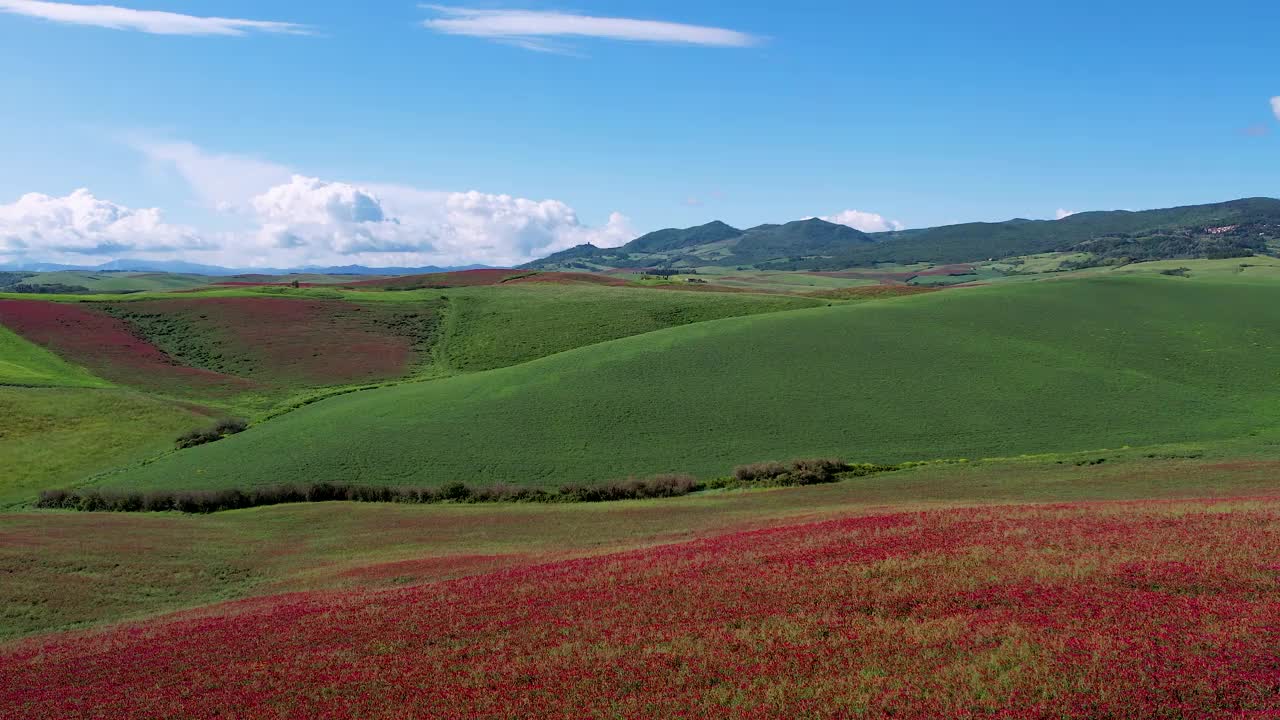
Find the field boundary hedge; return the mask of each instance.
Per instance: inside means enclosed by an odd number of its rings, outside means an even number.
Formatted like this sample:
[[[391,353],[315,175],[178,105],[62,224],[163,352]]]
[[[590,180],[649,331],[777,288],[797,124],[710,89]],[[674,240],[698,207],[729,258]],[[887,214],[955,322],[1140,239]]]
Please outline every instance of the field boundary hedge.
[[[594,502],[678,497],[705,490],[741,488],[798,486],[835,482],[846,477],[858,477],[900,469],[896,465],[850,464],[834,459],[804,459],[781,463],[759,463],[737,467],[732,476],[702,482],[689,475],[665,474],[642,478],[630,478],[599,484],[567,484],[554,491],[503,484],[476,487],[459,481],[432,488],[336,483],[289,484],[246,489],[138,491],[91,489],[41,491],[36,508],[99,512],[158,512],[171,511],[200,514],[283,504],[344,501],[417,504],[456,503],[531,502],[545,503]]]

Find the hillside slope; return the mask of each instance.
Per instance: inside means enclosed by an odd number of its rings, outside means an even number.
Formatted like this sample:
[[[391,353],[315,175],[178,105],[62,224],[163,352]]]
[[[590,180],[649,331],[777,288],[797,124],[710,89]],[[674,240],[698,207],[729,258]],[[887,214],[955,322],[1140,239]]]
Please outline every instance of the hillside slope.
[[[1049,252],[1088,252],[1095,260],[1132,261],[1178,258],[1239,257],[1266,250],[1269,242],[1280,240],[1280,199],[1252,198],[1228,202],[1135,212],[1117,211],[1079,213],[1058,221],[1017,219],[994,223],[973,223],[869,234],[815,219],[738,231],[720,222],[685,230],[664,230],[646,235],[619,248],[603,249],[586,244],[526,265],[530,268],[596,268],[693,267],[709,265],[752,265],[765,269],[832,270],[878,264],[959,263]]]
[[[55,387],[106,387],[110,384],[94,376],[83,368],[73,365],[46,349],[27,341],[0,324],[0,385]]]
[[[605,343],[490,372],[348,395],[324,401],[221,442],[172,455],[107,479],[108,486],[189,488],[272,484],[297,480],[424,484],[499,481],[547,485],[669,470],[714,475],[742,462],[824,453],[870,461],[1013,455],[1235,437],[1280,422],[1280,384],[1272,360],[1280,342],[1280,288],[1155,278],[1119,278],[986,287],[855,306],[838,306],[701,323]]]
[[[719,221],[688,229],[666,229],[647,234],[618,248],[599,248],[590,244],[574,247],[523,266],[528,269],[587,269],[594,266],[604,267],[635,268],[716,263],[726,265],[747,265],[794,257],[821,256],[842,256],[874,242],[871,236],[849,227],[814,218],[782,224],[767,224],[741,231]]]

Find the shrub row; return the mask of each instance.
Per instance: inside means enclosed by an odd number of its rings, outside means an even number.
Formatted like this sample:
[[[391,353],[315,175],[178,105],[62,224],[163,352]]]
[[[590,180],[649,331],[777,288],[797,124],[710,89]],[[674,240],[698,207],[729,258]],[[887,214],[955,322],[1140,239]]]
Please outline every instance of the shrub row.
[[[562,486],[559,491],[560,497],[567,500],[582,502],[596,502],[635,499],[676,497],[688,494],[702,488],[695,478],[685,475],[659,475],[644,479],[631,478],[602,485],[586,485],[574,484]]]
[[[178,449],[185,449],[220,440],[226,436],[242,432],[248,428],[247,420],[228,418],[219,421],[212,427],[201,430],[194,430],[177,437],[176,444]]]
[[[466,503],[511,502],[601,502],[621,500],[676,497],[711,488],[792,486],[834,482],[842,476],[859,476],[898,469],[894,466],[865,464],[853,465],[832,458],[774,463],[760,463],[738,467],[733,476],[702,483],[688,475],[668,474],[621,480],[597,485],[565,484],[555,491],[504,484],[476,487],[458,481],[434,488],[333,483],[292,484],[246,489],[179,491],[48,490],[41,492],[35,507],[86,511],[135,512],[176,511],[187,513],[205,513],[291,503],[340,501],[426,504],[443,502]]]
[[[435,488],[423,488],[325,483],[284,485],[247,489],[136,492],[88,489],[42,491],[36,504],[38,508],[122,512],[178,511],[188,513],[205,513],[290,503],[346,501],[351,502],[392,502],[422,504],[445,502],[474,503],[501,502],[595,502],[613,500],[672,497],[688,494],[699,487],[692,476],[663,475],[645,479],[631,479],[595,486],[566,485],[557,492],[502,484],[476,488],[458,481]]]
[[[731,477],[717,479],[707,483],[707,487],[718,488],[745,487],[771,487],[800,486],[835,482],[842,477],[856,477],[895,470],[898,466],[871,464],[850,464],[835,458],[819,458],[815,459],[797,459],[784,464],[779,462],[764,462],[738,466]]]

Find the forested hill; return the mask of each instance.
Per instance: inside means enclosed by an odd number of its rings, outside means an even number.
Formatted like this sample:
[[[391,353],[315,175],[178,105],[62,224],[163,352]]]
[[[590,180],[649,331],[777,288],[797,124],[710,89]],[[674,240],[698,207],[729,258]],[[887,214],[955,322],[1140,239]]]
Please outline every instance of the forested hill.
[[[1268,250],[1268,243],[1280,241],[1280,199],[1252,198],[1221,203],[1142,211],[1109,211],[1080,213],[1057,221],[1017,219],[996,223],[973,223],[871,234],[817,219],[740,230],[718,221],[692,228],[662,230],[642,236],[617,249],[582,245],[526,265],[534,269],[576,269],[723,266],[750,266],[764,269],[827,270],[887,263],[960,263],[1049,252],[1088,252],[1095,262],[1247,256]]]

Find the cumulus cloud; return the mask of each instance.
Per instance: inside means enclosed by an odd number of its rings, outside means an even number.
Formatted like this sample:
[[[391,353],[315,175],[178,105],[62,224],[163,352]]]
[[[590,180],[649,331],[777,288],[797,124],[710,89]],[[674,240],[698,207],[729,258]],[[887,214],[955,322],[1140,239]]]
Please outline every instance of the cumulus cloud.
[[[854,209],[850,209],[828,216],[821,216],[820,219],[837,224],[845,225],[864,232],[878,232],[902,230],[905,226],[899,221],[886,219],[880,214],[865,212]]]
[[[1271,98],[1270,102],[1272,110],[1278,120],[1280,120],[1280,95],[1275,97]]]
[[[305,176],[280,165],[240,155],[213,153],[188,142],[158,142],[135,138],[128,141],[155,165],[181,177],[206,206],[243,225],[242,231],[220,234],[215,239],[222,249],[203,260],[237,265],[296,266],[308,264],[427,265],[471,264],[514,265],[586,242],[609,248],[623,244],[638,235],[624,215],[614,212],[602,226],[583,223],[574,208],[559,199],[537,200],[478,191],[452,192],[390,184],[349,182]]]
[[[328,252],[339,254],[428,252],[434,249],[431,240],[434,235],[423,228],[416,230],[402,226],[398,219],[388,216],[378,198],[371,192],[354,185],[294,175],[288,183],[273,187],[252,199],[253,208],[261,224],[257,237],[269,247]]]
[[[100,256],[119,256],[132,253],[169,253],[181,251],[207,249],[212,246],[191,228],[166,223],[159,209],[133,209],[95,197],[88,189],[79,189],[62,198],[36,193],[26,194],[12,204],[0,205],[0,257],[50,259],[77,255]]]
[[[603,247],[615,247],[637,237],[626,216],[614,212],[603,226],[584,224],[570,205],[558,200],[537,200],[477,191],[443,192],[393,185],[370,185],[367,189],[374,194],[386,216],[395,222],[401,237],[428,237],[435,257],[444,258],[466,258],[466,262],[475,262],[496,265],[514,265],[580,244],[591,243]]]
[[[477,37],[511,43],[532,50],[562,53],[562,48],[546,42],[548,38],[578,37],[626,41],[723,47],[747,47],[759,44],[760,38],[747,33],[721,28],[651,20],[581,15],[552,11],[477,9],[443,5],[422,5],[440,16],[424,21],[424,26],[439,33]]]
[[[1073,215],[1078,214],[1078,211],[1069,210],[1058,208],[1055,214],[1055,220],[1062,220]]]
[[[260,226],[253,237],[258,254],[307,258],[309,262],[344,264],[355,261],[371,264],[467,264],[514,265],[586,242],[609,248],[620,245],[637,236],[626,217],[614,212],[604,226],[585,225],[572,207],[558,200],[537,200],[478,192],[441,192],[394,185],[358,185],[295,175],[288,183],[270,188],[251,201]]]
[[[270,33],[303,35],[312,33],[307,27],[296,23],[213,17],[203,17],[160,11],[139,10],[109,5],[88,5],[38,0],[0,0],[0,12],[37,18],[60,23],[91,26],[119,30],[128,30],[161,35],[188,35],[241,36],[251,33]]]

